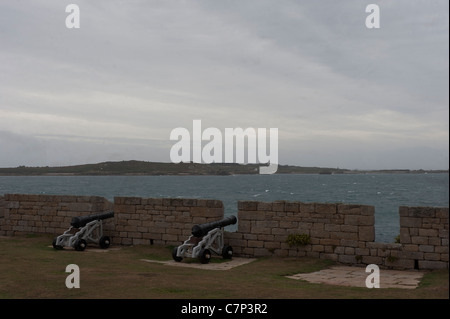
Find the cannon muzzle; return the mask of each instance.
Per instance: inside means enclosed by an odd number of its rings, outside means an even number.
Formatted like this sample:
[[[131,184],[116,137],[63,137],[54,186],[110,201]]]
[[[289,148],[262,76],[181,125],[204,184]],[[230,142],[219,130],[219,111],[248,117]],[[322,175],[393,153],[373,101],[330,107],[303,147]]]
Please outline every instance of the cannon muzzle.
[[[234,216],[229,216],[221,220],[198,225],[194,225],[192,228],[192,235],[196,237],[201,237],[205,236],[208,232],[216,228],[221,228],[229,225],[234,224],[237,222],[237,218]]]
[[[75,228],[79,228],[83,227],[88,223],[95,220],[101,220],[111,218],[114,216],[114,212],[112,210],[111,212],[101,213],[86,216],[74,217],[72,218],[71,225]]]

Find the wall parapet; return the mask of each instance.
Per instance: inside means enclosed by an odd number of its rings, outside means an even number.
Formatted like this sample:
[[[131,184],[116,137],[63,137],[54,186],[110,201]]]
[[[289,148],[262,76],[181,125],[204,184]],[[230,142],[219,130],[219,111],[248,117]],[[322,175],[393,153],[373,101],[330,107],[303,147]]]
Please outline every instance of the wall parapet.
[[[208,222],[223,218],[224,212],[223,202],[216,200],[172,198],[148,198],[126,197],[115,197],[114,211],[115,211],[114,219],[116,227],[112,242],[123,245],[138,244],[178,245],[185,240],[191,235],[191,229],[194,224],[199,224]]]
[[[374,242],[375,234],[374,206],[348,204],[312,203],[278,201],[270,203],[247,201],[238,202],[238,217],[239,221],[237,233],[226,233],[230,243],[236,249],[236,253],[245,256],[306,256],[329,259],[346,264],[376,264],[383,267],[402,269],[431,269],[448,268],[449,263],[448,244],[449,233],[448,228],[449,209],[433,207],[399,207],[400,223],[400,243],[380,243]],[[290,247],[286,241],[289,234],[304,234],[310,237],[310,244],[298,247]]]
[[[2,235],[3,234],[2,229],[4,228],[5,220],[5,208],[6,204],[4,196],[0,196],[0,235]]]
[[[449,209],[440,207],[399,207],[400,227],[400,243],[375,243],[375,210],[374,206],[336,203],[311,203],[280,201],[270,202],[238,201],[238,224],[236,232],[225,232],[225,239],[233,248],[235,255],[252,257],[267,256],[295,257],[306,256],[329,259],[342,263],[359,265],[376,264],[381,267],[401,269],[430,269],[449,268]],[[220,200],[178,198],[114,197],[114,204],[102,197],[92,196],[6,194],[0,197],[0,235],[12,236],[30,233],[48,233],[57,236],[67,230],[73,217],[114,210],[114,217],[105,221],[104,229],[112,240],[112,244],[125,245],[179,245],[190,236],[193,225],[218,220],[224,218],[224,206]],[[303,234],[309,237],[310,242],[302,246],[290,246],[286,240],[289,234]]]
[[[73,217],[99,213],[113,208],[113,204],[104,198],[97,196],[70,196],[48,195],[6,194],[4,196],[5,207],[4,210],[4,220],[0,230],[0,234],[11,236],[32,233],[42,233],[61,234],[70,227],[70,223]],[[110,229],[115,228],[111,221],[104,224],[106,229]]]

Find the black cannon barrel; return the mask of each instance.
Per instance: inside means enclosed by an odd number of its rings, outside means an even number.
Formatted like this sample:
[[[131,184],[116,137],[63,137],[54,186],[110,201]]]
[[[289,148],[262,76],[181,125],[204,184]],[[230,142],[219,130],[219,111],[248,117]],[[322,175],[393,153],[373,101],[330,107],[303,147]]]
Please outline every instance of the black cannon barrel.
[[[221,228],[229,225],[234,224],[237,222],[237,218],[234,216],[229,216],[221,220],[198,225],[194,225],[192,228],[192,235],[196,237],[201,237],[205,236],[208,232],[216,228]]]
[[[92,221],[97,220],[101,220],[111,218],[115,215],[113,211],[109,212],[101,213],[85,216],[75,217],[72,218],[71,225],[76,228],[84,227],[86,224]]]

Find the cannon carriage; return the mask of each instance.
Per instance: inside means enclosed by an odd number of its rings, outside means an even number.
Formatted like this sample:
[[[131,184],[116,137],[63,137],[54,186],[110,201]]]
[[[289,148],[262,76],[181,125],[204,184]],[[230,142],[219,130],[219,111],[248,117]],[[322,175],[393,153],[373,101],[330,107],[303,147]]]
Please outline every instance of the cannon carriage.
[[[89,216],[73,217],[72,219],[70,228],[61,235],[54,238],[52,244],[54,249],[62,249],[65,247],[72,247],[78,251],[84,251],[88,244],[95,244],[100,246],[100,248],[105,249],[110,246],[110,238],[103,235],[103,227],[102,220],[114,217],[114,211],[108,212],[90,215]]]
[[[204,264],[209,262],[213,252],[217,255],[221,256],[225,259],[232,259],[233,250],[231,246],[225,245],[224,240],[224,234],[223,227],[237,223],[237,218],[234,216],[230,216],[218,221],[192,226],[192,235],[181,245],[174,248],[172,252],[172,256],[175,261],[180,262],[184,257],[197,258]]]

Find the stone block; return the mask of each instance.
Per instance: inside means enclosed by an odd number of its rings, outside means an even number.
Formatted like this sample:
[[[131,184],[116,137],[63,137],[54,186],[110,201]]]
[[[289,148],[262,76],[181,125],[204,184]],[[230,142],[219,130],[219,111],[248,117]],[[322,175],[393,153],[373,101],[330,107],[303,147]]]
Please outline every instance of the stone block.
[[[272,250],[278,249],[281,248],[281,243],[279,242],[270,241],[266,241],[265,243],[264,241],[264,248],[268,249],[269,251]]]
[[[312,245],[311,250],[311,251],[318,252],[324,252],[324,250],[325,250],[323,245],[317,244],[319,245]]]
[[[373,215],[366,215],[368,216],[360,215],[345,215],[345,218],[344,223],[347,225],[367,226],[373,226],[375,222],[375,219]]]
[[[360,215],[361,211],[361,205],[347,204],[337,204],[337,211],[340,215],[341,214]]]
[[[435,246],[435,248],[434,248],[436,253],[444,254],[448,254],[449,252],[449,247],[447,246]]]
[[[334,233],[330,233],[330,237],[328,238],[337,239],[342,239],[353,240],[357,241],[358,239],[358,235],[357,233],[339,232],[332,232]]]
[[[424,252],[430,253],[434,252],[434,246],[430,245],[419,245],[418,247],[419,251]]]
[[[366,248],[355,248],[355,255],[362,256],[366,256],[370,255],[370,249]]]
[[[358,235],[358,239],[361,241],[366,241],[371,242],[375,240],[375,228],[372,226],[359,226],[358,228],[359,230]]]
[[[349,255],[354,255],[355,253],[355,248],[351,247],[345,247],[344,250],[344,254]]]
[[[244,220],[249,220],[253,221],[260,220],[266,220],[266,213],[263,211],[238,211],[238,219],[239,221]]]
[[[449,210],[448,206],[447,208],[441,207],[443,208],[435,208],[435,216],[438,218],[445,219],[443,218],[447,219],[447,223],[448,225],[449,214]]]
[[[324,214],[336,214],[337,212],[337,205],[335,204],[329,203],[331,204],[325,203],[315,203],[314,211],[317,213]]]
[[[409,232],[409,228],[407,227],[401,227],[400,230],[400,243],[404,244],[408,244],[411,243],[411,237]]]
[[[311,213],[315,211],[315,204],[313,203],[300,203],[299,208],[299,210],[300,214],[307,213]]]
[[[167,234],[162,234],[162,240],[170,242],[178,242],[179,240],[178,241],[178,236],[173,234],[169,234],[165,233]]]
[[[371,264],[382,265],[383,263],[383,259],[382,257],[374,256],[362,256],[362,260],[361,258],[362,263],[367,264]]]
[[[310,236],[314,238],[320,238],[318,239],[326,238],[330,238],[330,235],[331,233],[325,230],[315,229],[311,229],[310,232]],[[335,239],[337,239],[336,236]],[[339,234],[341,234],[340,232]]]
[[[238,232],[243,233],[249,233],[251,230],[251,223],[253,223],[249,220],[239,220],[238,225]]]
[[[359,246],[359,242],[358,240],[346,239],[340,239],[340,245],[347,247],[353,247],[355,248]]]
[[[272,254],[268,249],[261,247],[262,248],[257,247],[259,248],[254,248],[254,256],[257,257],[271,256]]]
[[[432,252],[425,252],[424,255],[424,260],[431,261],[437,261],[441,260],[441,254]]]
[[[413,252],[418,252],[419,250],[419,245],[415,244],[405,244],[403,245],[403,249],[404,251]]]
[[[399,216],[404,217],[408,216],[409,213],[408,208],[409,207],[404,206],[400,206],[399,209]]]
[[[319,242],[322,245],[333,246],[337,247],[336,246],[340,245],[341,240],[337,239],[325,238],[321,238]]]
[[[243,239],[248,240],[257,240],[258,236],[258,235],[250,233],[244,233],[243,235]]]
[[[432,207],[409,207],[408,215],[411,217],[417,217],[421,218],[426,217],[434,217],[435,215],[435,209]]]
[[[428,237],[420,236],[411,236],[411,243],[414,244],[428,245]]]
[[[238,201],[238,210],[241,211],[256,211],[258,208],[258,202],[254,201]]]
[[[281,228],[285,228],[287,229],[292,228],[296,228],[298,227],[298,223],[297,222],[289,221],[280,220],[279,223],[280,224],[276,226],[279,226]]]
[[[288,212],[292,212],[296,213],[300,211],[299,210],[300,203],[296,202],[286,202],[285,205],[285,211]]]
[[[409,259],[418,260],[423,260],[424,253],[422,252],[416,252],[402,251],[398,253],[399,258]]]
[[[324,230],[331,232],[336,232],[345,231],[346,228],[342,229],[342,226],[346,226],[344,225],[328,224],[324,224]],[[348,226],[351,227],[357,227],[355,226]]]
[[[252,226],[251,230],[252,234],[262,234],[267,235],[272,234],[272,228],[268,227],[264,227]]]
[[[419,236],[420,236],[437,237],[439,232],[438,231],[437,229],[419,229]]]
[[[206,205],[207,207],[216,208],[221,208],[223,209],[224,207],[223,202],[219,200],[207,200]]]
[[[422,225],[422,220],[421,218],[413,217],[406,217],[400,216],[400,227],[415,227],[420,228]]]
[[[357,263],[357,261],[355,257],[355,255],[350,255],[340,254],[342,255],[338,255],[337,261],[342,263],[349,264],[353,264]]]
[[[423,260],[419,260],[418,265],[419,263],[419,269],[447,269],[448,267],[448,263],[443,261],[433,261]]]
[[[374,206],[366,205],[361,205],[361,215],[366,216],[374,216],[375,214],[375,208]]]
[[[354,233],[358,232],[358,226],[356,225],[347,225],[343,224],[345,225],[335,225],[339,227],[339,230],[337,231],[350,232],[356,232]]]

